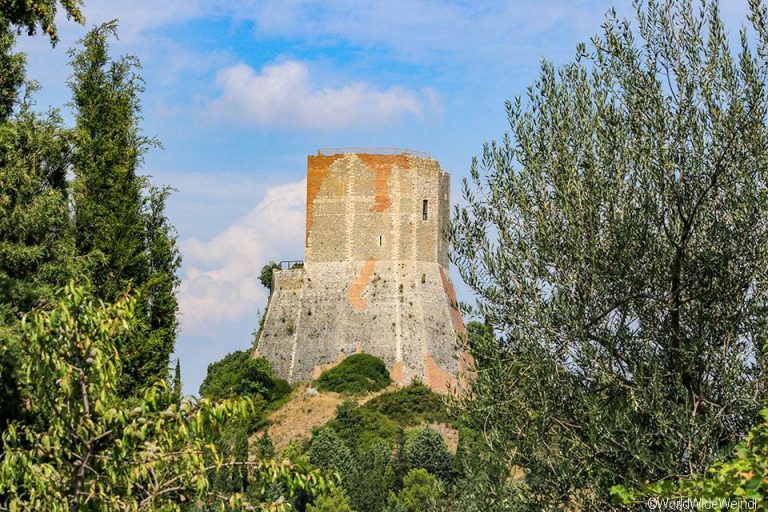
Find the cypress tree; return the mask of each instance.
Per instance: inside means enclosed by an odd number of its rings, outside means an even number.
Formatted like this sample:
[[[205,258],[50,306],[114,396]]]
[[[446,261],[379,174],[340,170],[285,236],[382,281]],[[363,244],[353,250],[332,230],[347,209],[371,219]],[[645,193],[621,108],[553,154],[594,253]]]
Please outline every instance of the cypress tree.
[[[109,54],[108,38],[116,36],[117,24],[113,21],[94,28],[80,42],[82,48],[70,51],[73,74],[70,81],[76,118],[74,133],[75,148],[73,153],[75,216],[77,249],[87,263],[95,294],[109,303],[130,289],[140,293],[139,311],[142,327],[133,338],[119,347],[123,361],[122,395],[130,395],[159,379],[167,378],[169,357],[175,343],[177,302],[174,293],[180,261],[175,234],[163,211],[170,189],[150,187],[146,178],[138,174],[145,152],[159,143],[143,134],[139,126],[141,107],[139,96],[143,90],[143,81],[139,75],[140,65],[136,58],[127,55],[113,61]]]

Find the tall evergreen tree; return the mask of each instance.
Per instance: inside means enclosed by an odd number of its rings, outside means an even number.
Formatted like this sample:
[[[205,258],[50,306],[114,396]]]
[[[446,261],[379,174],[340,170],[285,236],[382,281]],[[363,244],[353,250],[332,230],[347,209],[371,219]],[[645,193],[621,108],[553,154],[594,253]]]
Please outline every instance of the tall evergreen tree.
[[[169,356],[175,343],[177,302],[174,293],[180,261],[173,230],[163,212],[169,190],[149,188],[147,179],[138,174],[146,150],[158,143],[142,134],[139,124],[141,107],[139,96],[143,89],[143,82],[139,74],[140,64],[134,57],[126,56],[113,61],[109,54],[108,38],[116,36],[117,24],[113,21],[94,28],[80,43],[83,47],[70,52],[73,73],[70,83],[75,111],[73,166],[75,177],[73,188],[78,252],[88,261],[90,275],[96,294],[105,301],[113,301],[128,289],[139,290],[141,298],[139,307],[142,327],[130,341],[119,347],[124,363],[122,393],[130,394],[160,378],[167,377]]]

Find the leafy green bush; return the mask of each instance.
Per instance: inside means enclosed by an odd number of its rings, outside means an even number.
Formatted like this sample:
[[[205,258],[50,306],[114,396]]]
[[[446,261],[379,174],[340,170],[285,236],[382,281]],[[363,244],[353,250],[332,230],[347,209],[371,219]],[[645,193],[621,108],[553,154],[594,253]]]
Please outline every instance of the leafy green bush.
[[[263,266],[260,275],[260,281],[264,287],[268,288],[271,292],[272,287],[272,283],[273,275],[275,269],[279,269],[279,266],[274,261],[270,261],[270,262]]]
[[[368,354],[353,354],[334,367],[323,372],[315,384],[319,390],[343,393],[361,393],[377,391],[386,387],[392,382],[383,360]]]
[[[415,383],[406,387],[390,392],[385,393],[369,401],[361,407],[385,415],[403,426],[413,426],[421,423],[440,422],[450,422],[446,407],[441,396],[434,392],[428,387],[420,383]]]
[[[236,351],[227,355],[221,360],[209,365],[206,377],[200,387],[201,396],[217,400],[258,395],[262,397],[268,402],[274,402],[288,395],[291,389],[289,384],[275,375],[268,361],[263,358],[252,358],[250,353],[243,351]]]

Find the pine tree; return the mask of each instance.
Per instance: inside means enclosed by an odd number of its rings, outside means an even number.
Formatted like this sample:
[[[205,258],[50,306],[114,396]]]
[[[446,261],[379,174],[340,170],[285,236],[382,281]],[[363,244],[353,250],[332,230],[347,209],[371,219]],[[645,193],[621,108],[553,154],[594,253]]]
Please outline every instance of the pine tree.
[[[268,430],[265,429],[264,433],[260,436],[257,445],[256,449],[256,453],[259,459],[270,459],[274,458],[276,454],[275,449]]]
[[[327,427],[322,429],[314,435],[310,443],[308,451],[309,458],[312,465],[325,471],[332,472],[338,472],[342,478],[342,484],[346,486],[350,481],[352,474],[355,469],[355,461],[350,450],[338,436],[332,428]]]

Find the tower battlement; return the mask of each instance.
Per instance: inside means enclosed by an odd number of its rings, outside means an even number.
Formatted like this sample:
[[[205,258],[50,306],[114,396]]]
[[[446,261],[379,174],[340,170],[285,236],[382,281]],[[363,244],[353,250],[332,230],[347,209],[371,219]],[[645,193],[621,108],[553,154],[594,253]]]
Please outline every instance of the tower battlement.
[[[450,211],[450,178],[435,159],[402,151],[390,154],[357,152],[338,152],[324,155],[321,151],[307,160],[307,202],[304,267],[276,273],[261,335],[258,341],[258,352],[270,360],[279,375],[293,382],[316,378],[322,370],[338,362],[351,353],[362,351],[383,358],[395,381],[405,385],[416,378],[441,391],[458,383],[456,376],[468,361],[457,340],[465,333],[461,317],[455,307],[455,296],[448,272],[448,245],[443,235],[448,226]]]

